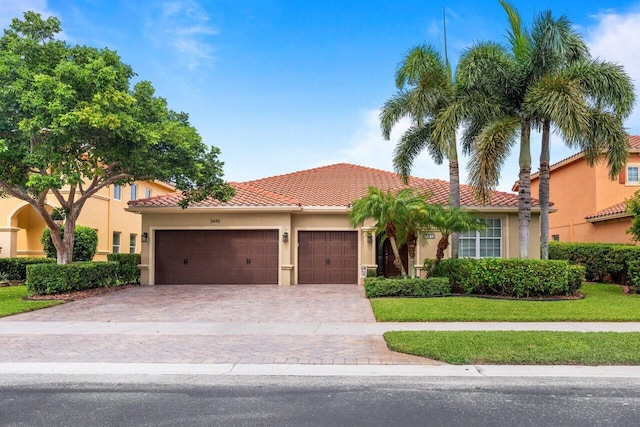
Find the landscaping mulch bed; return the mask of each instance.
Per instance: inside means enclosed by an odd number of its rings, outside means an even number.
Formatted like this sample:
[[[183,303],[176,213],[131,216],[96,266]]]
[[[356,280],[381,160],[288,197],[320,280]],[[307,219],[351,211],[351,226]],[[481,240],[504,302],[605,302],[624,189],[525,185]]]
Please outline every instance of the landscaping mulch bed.
[[[74,301],[90,297],[104,294],[134,287],[141,285],[134,284],[129,285],[106,287],[97,288],[65,293],[49,295],[34,295],[26,297],[27,300],[49,300],[70,301]]]

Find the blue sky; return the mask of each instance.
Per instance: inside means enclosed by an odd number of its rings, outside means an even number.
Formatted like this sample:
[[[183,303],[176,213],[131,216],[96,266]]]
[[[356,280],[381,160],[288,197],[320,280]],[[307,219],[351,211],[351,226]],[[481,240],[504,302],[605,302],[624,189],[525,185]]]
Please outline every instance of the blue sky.
[[[389,142],[381,138],[377,116],[385,100],[395,93],[394,71],[404,52],[416,44],[429,43],[442,48],[442,12],[445,5],[449,53],[454,65],[460,52],[481,40],[505,42],[507,20],[498,0],[454,1],[443,2],[404,0],[186,0],[164,1],[118,0],[0,0],[0,26],[7,27],[11,17],[20,17],[25,9],[60,17],[67,42],[115,49],[142,79],[152,81],[158,95],[167,99],[172,109],[187,112],[206,143],[221,147],[227,181],[244,181],[339,162],[353,163],[392,171],[391,159],[395,142],[408,123],[399,123]],[[640,78],[640,39],[636,32],[640,25],[640,1],[543,1],[534,2],[513,1],[526,23],[538,13],[549,8],[555,15],[566,14],[588,41],[594,56],[620,63],[637,83]],[[435,166],[425,153],[414,163],[414,176],[448,179],[447,165]],[[515,152],[502,172],[500,189],[508,190],[517,178],[518,161]],[[557,161],[573,153],[556,138],[553,142],[552,161]],[[640,107],[626,122],[630,134],[640,134]],[[532,151],[536,171],[539,146],[534,144]],[[466,182],[466,170],[462,168],[462,180]]]

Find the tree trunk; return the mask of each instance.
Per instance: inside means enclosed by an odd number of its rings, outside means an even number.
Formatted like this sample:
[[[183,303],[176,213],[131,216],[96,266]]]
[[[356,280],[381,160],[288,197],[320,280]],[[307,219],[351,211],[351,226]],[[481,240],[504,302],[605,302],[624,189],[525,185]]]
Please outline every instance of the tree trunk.
[[[73,260],[73,250],[75,235],[74,233],[75,229],[76,219],[69,216],[66,219],[64,227],[63,239],[61,241],[59,247],[54,240],[54,245],[57,251],[57,264],[70,264]]]
[[[403,278],[407,278],[407,274],[402,262],[397,245],[396,240],[396,228],[395,224],[391,222],[387,222],[385,226],[385,231],[390,242],[394,256],[394,264],[401,273]]]
[[[521,127],[521,133],[520,156],[519,161],[520,165],[519,182],[519,198],[518,207],[519,229],[519,256],[522,260],[528,258],[529,238],[529,233],[531,214],[531,195],[530,180],[531,164],[530,141],[530,120],[524,120]]]
[[[449,244],[448,236],[442,236],[438,243],[437,248],[436,256],[434,264],[434,267],[437,266],[444,257],[444,253],[447,248]]]
[[[459,166],[456,154],[456,160],[450,160],[449,165],[450,187],[450,200],[451,206],[456,207],[460,207],[460,195],[459,172]],[[459,233],[451,233],[451,258],[458,258],[459,254]]]
[[[417,240],[415,233],[410,233],[407,239],[408,260],[409,274],[412,279],[416,277],[415,260]]]
[[[549,250],[548,246],[549,240],[549,213],[550,181],[550,122],[546,119],[543,124],[542,137],[542,143],[540,159],[539,189],[540,215],[540,255],[542,260],[548,260],[549,256]]]

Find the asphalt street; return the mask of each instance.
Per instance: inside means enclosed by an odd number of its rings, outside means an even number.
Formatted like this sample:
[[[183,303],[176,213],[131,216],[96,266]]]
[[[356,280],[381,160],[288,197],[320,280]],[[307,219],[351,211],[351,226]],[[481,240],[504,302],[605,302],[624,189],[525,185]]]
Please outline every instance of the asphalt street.
[[[147,375],[0,375],[0,426],[331,426],[633,426],[637,426],[640,415],[640,380],[615,378],[477,378],[335,377],[298,377]]]

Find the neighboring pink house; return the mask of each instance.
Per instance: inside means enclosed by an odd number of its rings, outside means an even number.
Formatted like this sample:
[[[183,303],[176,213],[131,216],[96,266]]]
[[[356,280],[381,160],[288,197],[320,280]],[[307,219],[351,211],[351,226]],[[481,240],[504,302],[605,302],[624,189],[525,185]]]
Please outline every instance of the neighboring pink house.
[[[578,153],[552,165],[550,177],[550,199],[557,212],[550,214],[550,240],[569,242],[591,242],[634,243],[630,235],[625,232],[631,225],[632,215],[626,212],[625,199],[631,198],[640,188],[640,136],[629,136],[630,155],[625,167],[616,180],[609,180],[607,162],[601,161],[592,167],[588,166],[584,153]],[[539,189],[539,173],[531,175],[532,196],[537,198]]]

